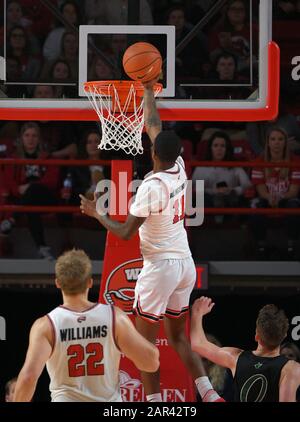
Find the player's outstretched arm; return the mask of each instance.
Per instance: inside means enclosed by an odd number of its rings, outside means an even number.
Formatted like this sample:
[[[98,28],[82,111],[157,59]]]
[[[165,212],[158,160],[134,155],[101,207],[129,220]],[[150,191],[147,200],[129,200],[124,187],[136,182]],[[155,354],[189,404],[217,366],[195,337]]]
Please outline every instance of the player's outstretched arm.
[[[191,327],[191,331],[190,333],[192,350],[216,364],[230,369],[234,372],[239,354],[241,353],[241,350],[233,347],[220,347],[208,341],[203,328],[203,316],[210,313],[214,305],[211,299],[203,296],[195,301],[192,308]]]
[[[153,90],[153,86],[158,80],[154,80],[143,84],[144,86],[144,113],[145,125],[146,131],[152,143],[153,143],[156,137],[162,130],[162,126],[159,114],[157,109]]]
[[[297,390],[300,385],[300,364],[294,361],[290,361],[282,368],[279,389],[279,402],[296,402],[296,396]]]
[[[121,309],[115,307],[116,317],[116,341],[119,348],[125,355],[128,358],[132,361],[139,370],[149,372],[154,372],[158,370],[159,366],[159,353],[158,349],[138,332],[129,318]]]
[[[13,401],[18,402],[27,402],[31,401],[35,390],[38,379],[42,372],[44,367],[52,352],[52,336],[50,323],[47,317],[42,317],[34,322],[30,332],[29,344],[26,357],[25,362],[18,376]]]
[[[113,220],[103,211],[103,213],[98,207],[97,211],[96,207],[97,200],[96,193],[93,201],[89,200],[82,195],[79,195],[81,199],[81,203],[80,208],[82,213],[97,219],[106,229],[124,240],[128,240],[137,232],[139,228],[144,222],[146,218],[142,217],[137,217],[129,214],[125,222],[123,223]]]

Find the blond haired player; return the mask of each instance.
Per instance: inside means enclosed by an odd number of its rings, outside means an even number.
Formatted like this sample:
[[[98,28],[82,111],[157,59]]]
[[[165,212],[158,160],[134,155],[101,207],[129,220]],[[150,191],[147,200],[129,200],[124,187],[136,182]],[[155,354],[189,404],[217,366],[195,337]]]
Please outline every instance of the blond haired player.
[[[136,315],[136,329],[148,340],[155,343],[159,328],[159,321],[164,318],[165,329],[169,343],[179,355],[195,382],[204,401],[215,401],[222,400],[214,390],[205,374],[201,359],[191,349],[190,343],[185,333],[186,317],[189,307],[189,297],[195,283],[196,275],[195,267],[188,244],[186,231],[184,227],[184,204],[187,179],[182,158],[179,156],[181,148],[181,141],[173,131],[162,131],[160,119],[157,110],[152,87],[155,81],[144,84],[144,109],[146,130],[152,142],[153,171],[144,180],[138,190],[135,201],[131,206],[129,214],[125,223],[112,220],[99,208],[99,202],[88,200],[81,195],[81,208],[82,212],[97,219],[100,223],[114,234],[124,239],[128,239],[139,230],[141,251],[144,259],[144,265],[136,283],[134,308]],[[161,401],[159,370],[152,375],[142,370],[141,375],[146,395],[147,401]]]
[[[56,285],[62,292],[63,304],[55,309],[45,316],[36,320],[31,328],[29,345],[25,362],[19,374],[15,390],[14,401],[31,401],[39,377],[46,363],[50,379],[50,389],[53,402],[75,402],[79,401],[98,402],[108,402],[121,401],[119,385],[119,365],[121,351],[141,370],[153,372],[159,367],[159,353],[157,348],[141,336],[136,330],[128,317],[119,309],[108,305],[93,303],[88,300],[88,292],[93,283],[91,276],[92,269],[90,260],[83,250],[73,250],[65,253],[57,259],[55,268],[56,276]]]

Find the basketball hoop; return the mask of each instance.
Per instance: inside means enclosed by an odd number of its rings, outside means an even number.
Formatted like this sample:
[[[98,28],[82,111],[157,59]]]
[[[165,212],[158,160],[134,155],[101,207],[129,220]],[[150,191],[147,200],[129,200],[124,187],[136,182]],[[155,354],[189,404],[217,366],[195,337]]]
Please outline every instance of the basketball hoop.
[[[143,102],[143,97],[144,89],[142,83],[138,81],[118,81],[90,81],[84,83],[84,89],[87,96],[98,116],[102,127],[102,138],[98,148],[108,150],[124,150],[126,154],[134,155],[143,153],[143,149],[141,139],[144,123]],[[153,88],[155,97],[162,89],[162,84],[156,83]]]

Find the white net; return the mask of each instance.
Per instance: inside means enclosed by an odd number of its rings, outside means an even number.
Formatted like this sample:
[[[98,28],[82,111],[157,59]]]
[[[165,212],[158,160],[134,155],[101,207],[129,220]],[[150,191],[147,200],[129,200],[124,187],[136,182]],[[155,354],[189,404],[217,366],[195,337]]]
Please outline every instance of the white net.
[[[142,133],[144,124],[143,101],[141,98],[137,98],[137,92],[134,83],[130,83],[125,90],[115,86],[113,82],[108,82],[105,87],[101,86],[96,82],[94,83],[90,82],[85,85],[85,91],[97,114],[101,123],[102,129],[102,138],[99,147],[100,149],[111,150],[111,149],[118,150],[122,149],[127,154],[135,155],[143,153],[142,140]],[[154,90],[155,96],[160,91],[160,87]],[[127,95],[124,100],[122,96]]]

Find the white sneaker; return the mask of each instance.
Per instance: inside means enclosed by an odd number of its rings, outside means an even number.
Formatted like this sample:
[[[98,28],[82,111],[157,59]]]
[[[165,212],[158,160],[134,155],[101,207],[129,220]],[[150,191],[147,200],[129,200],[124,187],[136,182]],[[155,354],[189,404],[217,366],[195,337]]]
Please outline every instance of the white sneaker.
[[[38,254],[39,258],[44,259],[51,261],[55,259],[51,252],[51,251],[50,247],[46,246],[41,246],[40,248],[39,246]]]

